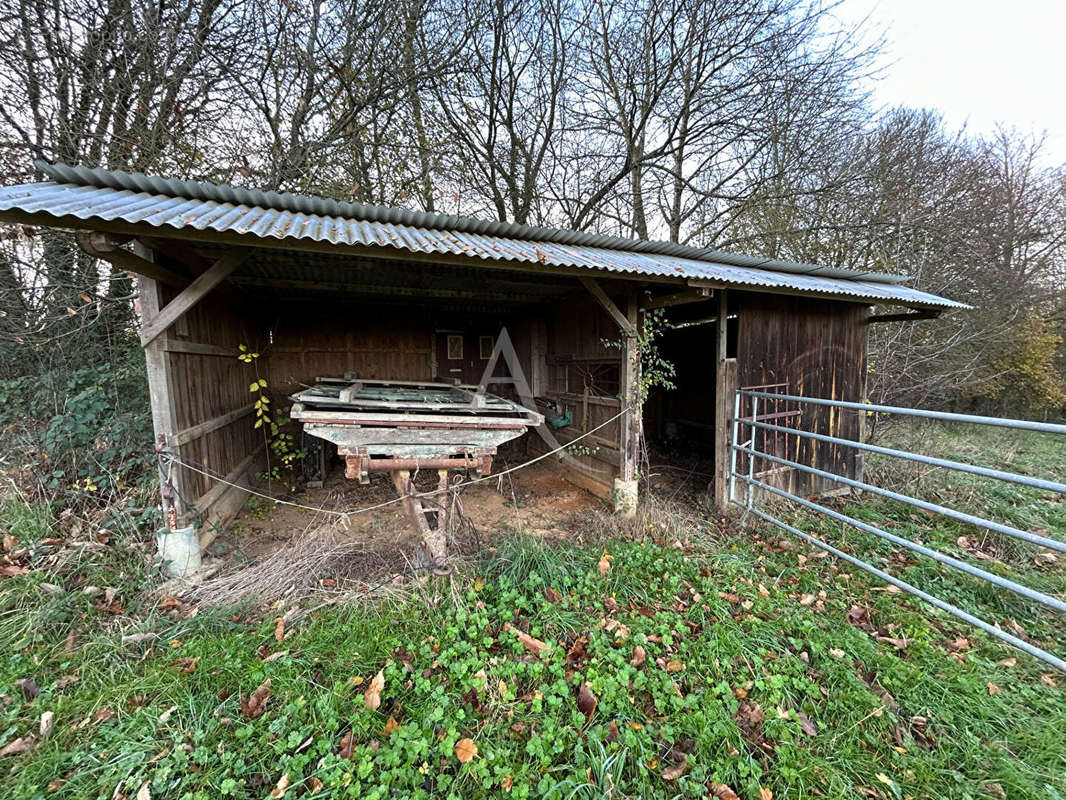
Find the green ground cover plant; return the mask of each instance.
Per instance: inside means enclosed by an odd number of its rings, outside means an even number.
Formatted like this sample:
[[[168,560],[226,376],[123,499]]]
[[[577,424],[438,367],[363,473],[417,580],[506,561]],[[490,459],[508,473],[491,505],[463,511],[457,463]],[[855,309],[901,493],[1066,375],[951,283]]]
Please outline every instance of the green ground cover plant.
[[[721,529],[712,518],[675,525],[664,515],[646,517],[625,535],[615,534],[593,547],[555,546],[528,535],[509,535],[451,579],[413,580],[407,593],[304,612],[285,607],[195,608],[158,593],[148,545],[133,527],[73,531],[54,509],[10,496],[0,507],[8,558],[21,565],[0,583],[0,764],[5,796],[23,798],[409,797],[684,798],[1066,798],[1066,677],[770,527]],[[802,526],[851,551],[877,557],[898,575],[997,622],[1011,621],[1044,647],[1064,652],[1062,621],[931,563],[806,516]],[[984,462],[1045,474],[1065,466],[1066,456],[1043,440],[1011,438],[1013,450],[948,432],[960,455],[977,446]],[[1062,595],[1062,566],[991,539],[976,538],[982,565]],[[841,508],[945,548],[963,548],[954,527],[866,498],[841,502]],[[979,494],[965,502],[988,502],[1004,518],[1061,532],[1062,503],[1052,498]],[[893,477],[930,497],[965,490],[942,476],[900,473]]]

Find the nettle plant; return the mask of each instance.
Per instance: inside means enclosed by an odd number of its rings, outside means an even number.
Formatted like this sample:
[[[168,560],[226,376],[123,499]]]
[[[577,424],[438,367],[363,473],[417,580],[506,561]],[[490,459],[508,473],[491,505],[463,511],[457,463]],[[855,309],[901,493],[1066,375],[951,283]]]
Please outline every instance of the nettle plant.
[[[296,490],[294,478],[305,455],[305,450],[297,447],[294,435],[284,429],[291,421],[289,417],[283,413],[274,413],[271,408],[271,399],[265,391],[268,387],[268,380],[259,376],[258,365],[259,353],[251,350],[242,343],[239,347],[238,361],[255,366],[255,379],[249,385],[249,393],[258,395],[253,405],[255,419],[253,429],[263,429],[267,452],[267,468],[260,475],[267,480],[285,484],[291,492]]]

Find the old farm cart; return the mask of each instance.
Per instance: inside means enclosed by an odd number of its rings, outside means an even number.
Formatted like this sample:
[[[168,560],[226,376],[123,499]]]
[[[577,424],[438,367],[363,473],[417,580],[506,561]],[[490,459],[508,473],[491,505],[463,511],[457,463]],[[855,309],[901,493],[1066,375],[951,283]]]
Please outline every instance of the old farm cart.
[[[856,556],[815,537],[779,517],[772,506],[760,502],[760,492],[898,546],[1061,613],[1066,613],[1065,601],[859,519],[790,489],[787,482],[764,477],[766,465],[800,474],[826,485],[867,492],[936,516],[940,516],[1039,547],[1066,554],[1065,541],[895,491],[806,463],[819,448],[830,447],[900,459],[1066,496],[1066,483],[843,438],[811,430],[815,426],[767,421],[759,413],[760,405],[787,401],[807,410],[818,409],[857,417],[877,413],[1036,432],[1066,438],[1066,425],[815,398],[752,389],[735,392],[729,498],[744,511],[840,558],[1066,673],[1066,660],[921,589]]]
[[[345,477],[367,484],[370,471],[389,471],[410,517],[427,548],[430,561],[438,572],[447,571],[447,514],[443,511],[444,496],[449,487],[449,470],[471,471],[480,476],[488,475],[498,446],[545,422],[542,415],[486,391],[482,387],[423,382],[360,381],[353,376],[338,378],[318,377],[315,385],[293,395],[292,419],[302,423],[304,433],[333,444],[346,463]],[[438,472],[437,492],[417,492],[411,474],[423,469]]]
[[[478,384],[505,327],[537,409],[511,387],[491,385],[500,395],[566,422],[549,433],[563,446],[580,439],[583,448],[563,460],[545,460],[568,480],[606,499],[636,497],[641,434],[668,457],[675,434],[713,464],[715,500],[725,508],[729,470],[728,435],[736,387],[787,383],[796,393],[862,401],[867,325],[885,317],[871,314],[872,306],[901,308],[910,320],[966,306],[908,286],[902,276],[770,259],[678,245],[342,202],[321,198],[37,161],[40,182],[0,188],[0,221],[75,231],[81,249],[111,266],[138,274],[142,341],[146,355],[156,446],[175,458],[160,474],[164,508],[172,525],[225,523],[247,496],[242,491],[262,469],[263,439],[252,427],[248,366],[235,358],[241,344],[262,354],[255,364],[276,407],[323,376],[357,375],[360,381]],[[668,315],[661,349],[678,368],[677,389],[640,404],[640,322],[651,312]],[[540,435],[522,438],[534,457],[555,449]],[[845,424],[828,432],[841,438],[856,438],[858,431]],[[835,461],[817,464],[837,472]]]

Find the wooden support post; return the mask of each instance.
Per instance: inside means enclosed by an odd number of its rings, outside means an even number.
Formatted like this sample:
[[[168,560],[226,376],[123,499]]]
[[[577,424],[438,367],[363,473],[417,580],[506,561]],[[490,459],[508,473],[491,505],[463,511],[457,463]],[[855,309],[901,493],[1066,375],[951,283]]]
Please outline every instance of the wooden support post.
[[[623,329],[624,340],[620,374],[622,398],[622,408],[629,408],[620,421],[620,453],[619,476],[615,483],[615,510],[626,516],[634,516],[638,502],[637,477],[642,426],[642,407],[640,394],[641,368],[637,334],[639,321],[637,296],[635,290],[629,289],[627,295],[625,321],[627,325]]]
[[[177,449],[177,415],[172,393],[171,366],[170,357],[167,351],[167,338],[165,334],[156,338],[145,347],[145,353],[150,405],[156,444],[161,448]],[[163,511],[166,525],[173,530],[187,525],[187,511],[183,498],[183,477],[178,466],[160,466],[159,473]],[[159,285],[155,279],[139,274],[138,287],[142,324],[153,319],[159,313],[160,301]],[[138,257],[147,260],[152,257],[151,252],[141,246]]]
[[[433,565],[435,573],[441,575],[447,574],[451,571],[448,563],[446,533],[447,529],[446,495],[448,487],[448,469],[438,470],[438,487],[433,497],[438,501],[438,508],[426,509],[410,478],[410,471],[403,469],[390,471],[397,492],[402,498],[412,524],[419,533],[427,550],[427,554]],[[436,515],[431,527],[428,514]]]
[[[251,254],[251,249],[234,249],[223,255],[205,272],[199,276],[177,296],[142,326],[141,337],[142,346],[146,346],[158,337],[183,315],[203,299],[214,288],[241,265]]]
[[[723,289],[718,291],[718,312],[715,373],[716,399],[714,414],[714,434],[715,464],[713,494],[717,510],[723,514],[729,510],[729,483],[733,408],[735,400],[735,392],[738,386],[738,365],[736,359],[728,357],[728,291]]]

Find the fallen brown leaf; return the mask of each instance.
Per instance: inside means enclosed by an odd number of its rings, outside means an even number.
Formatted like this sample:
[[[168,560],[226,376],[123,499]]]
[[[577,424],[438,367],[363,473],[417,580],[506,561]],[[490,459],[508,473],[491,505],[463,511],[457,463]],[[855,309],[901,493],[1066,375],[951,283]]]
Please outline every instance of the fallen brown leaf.
[[[669,673],[675,673],[683,671],[684,667],[683,663],[676,659],[672,659],[666,663],[666,671]]]
[[[381,694],[385,685],[383,670],[382,668],[374,677],[364,695],[364,703],[365,707],[371,710],[377,710],[381,704]]]
[[[172,662],[171,666],[179,668],[181,674],[188,674],[194,671],[198,662],[198,657],[183,657]]]
[[[812,737],[817,735],[818,729],[814,722],[805,714],[802,712],[797,712],[797,716],[801,724],[801,728],[805,734]]]
[[[271,694],[271,679],[267,678],[247,699],[241,697],[240,702],[241,713],[246,717],[253,719],[260,717],[264,713],[266,705]]]
[[[386,723],[384,731],[386,736],[389,736],[395,730],[400,727],[397,721],[394,716],[390,715]]]
[[[551,649],[551,645],[535,638],[513,626],[509,622],[504,624],[503,629],[514,633],[521,643],[531,652],[539,656],[546,650]]]
[[[54,712],[50,711],[46,711],[41,715],[39,723],[39,735],[41,739],[44,739],[51,735],[54,725]]]
[[[513,776],[509,774],[501,781],[501,788],[506,792],[510,792],[513,786]]]
[[[760,787],[759,794],[759,800],[773,800],[773,792],[768,788]]]
[[[721,800],[741,800],[729,785],[712,782],[709,786],[711,797]]]
[[[455,746],[455,754],[460,763],[468,763],[478,754],[478,748],[471,738],[463,738],[458,741]]]
[[[280,778],[269,796],[273,800],[279,800],[284,797],[291,782],[288,774],[286,773]]]
[[[578,708],[586,717],[586,722],[590,721],[598,703],[598,700],[589,687],[587,683],[583,682],[580,685],[577,698],[577,704]]]
[[[646,653],[643,647],[637,644],[633,649],[633,654],[629,664],[634,667],[639,667],[646,661]]]
[[[275,625],[274,636],[276,641],[280,643],[284,639],[285,627],[285,617],[277,617],[275,620]]]
[[[313,795],[321,791],[324,787],[322,780],[315,776],[313,776],[308,779],[309,792]]]
[[[23,754],[33,749],[37,742],[32,737],[21,737],[6,745],[0,752],[0,756],[17,755]]]
[[[336,752],[339,757],[343,759],[351,759],[352,757],[354,746],[354,742],[352,733],[350,730],[345,733]]]
[[[136,800],[151,800],[150,780],[145,780],[141,785],[137,793]]]
[[[611,570],[611,566],[609,556],[605,553],[599,560],[597,568],[600,575],[604,576]]]
[[[661,777],[666,781],[675,781],[685,773],[689,766],[686,756],[679,762],[661,771]]]
[[[1001,688],[997,685],[991,682],[987,683],[987,688],[989,695],[997,695],[1002,692]]]

